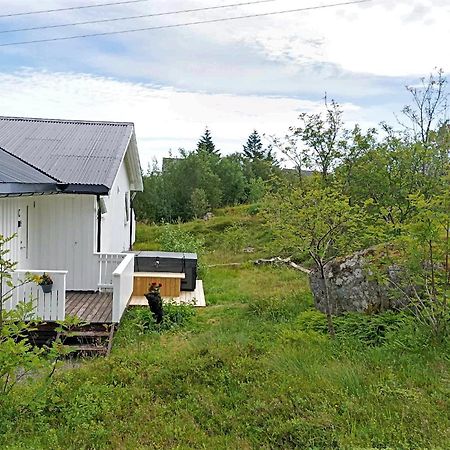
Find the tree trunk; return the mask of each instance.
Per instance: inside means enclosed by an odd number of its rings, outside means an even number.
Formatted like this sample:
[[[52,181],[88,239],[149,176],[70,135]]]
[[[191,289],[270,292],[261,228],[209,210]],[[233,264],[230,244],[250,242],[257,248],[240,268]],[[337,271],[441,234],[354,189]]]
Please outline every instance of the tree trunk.
[[[436,301],[436,286],[435,279],[434,260],[432,244],[432,243],[431,239],[428,244],[429,244],[429,255],[431,267],[431,278],[432,294],[433,300]]]
[[[446,241],[445,260],[446,280],[446,285],[450,284],[450,276],[449,257],[449,247],[450,223],[448,222],[447,221],[446,232]]]
[[[320,271],[323,282],[325,294],[326,304],[326,311],[328,330],[329,333],[334,339],[335,335],[335,330],[332,317],[330,301],[327,280],[325,274],[325,268],[322,262],[320,262]]]
[[[298,164],[297,164],[296,168],[298,175],[299,179],[299,183],[302,188],[303,186],[303,181],[302,166]]]

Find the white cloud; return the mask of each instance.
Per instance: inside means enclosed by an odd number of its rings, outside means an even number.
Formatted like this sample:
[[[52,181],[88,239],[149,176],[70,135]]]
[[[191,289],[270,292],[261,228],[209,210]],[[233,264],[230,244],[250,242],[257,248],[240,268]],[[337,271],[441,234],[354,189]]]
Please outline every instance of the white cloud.
[[[450,0],[374,0],[369,3],[303,13],[294,13],[218,24],[115,36],[110,38],[77,40],[54,44],[4,47],[0,59],[4,68],[0,76],[0,114],[102,120],[135,121],[144,167],[153,156],[161,157],[180,147],[194,148],[206,124],[210,127],[218,146],[226,153],[238,150],[254,127],[264,133],[282,135],[295,120],[300,111],[314,111],[321,106],[321,97],[325,91],[338,100],[357,102],[365,107],[346,104],[346,120],[372,126],[382,120],[389,120],[405,100],[401,86],[416,81],[418,75],[425,75],[435,66],[450,68],[450,54],[444,47],[450,40]],[[153,0],[145,3],[112,8],[80,10],[69,13],[28,17],[0,21],[1,29],[25,25],[68,22],[93,18],[172,10],[211,5],[211,0]],[[327,0],[278,0],[272,3],[229,10],[180,16],[45,32],[42,36],[47,36],[160,24],[271,11],[332,3]],[[29,1],[3,0],[2,12],[32,9]],[[36,9],[66,6],[66,0],[41,0]],[[39,38],[39,32],[24,36],[1,36],[6,41],[20,37]],[[135,80],[146,80],[162,85],[139,83]],[[24,64],[33,68],[25,70],[16,69]],[[89,0],[80,0],[78,4],[89,4]],[[116,77],[96,76],[88,72]]]
[[[450,54],[445,51],[445,44],[450,41],[450,2],[445,0],[373,0],[371,2],[305,12],[300,12],[243,21],[237,26],[232,22],[225,22],[219,27],[209,27],[201,32],[219,39],[232,40],[241,40],[248,44],[256,44],[263,50],[267,58],[301,65],[309,62],[330,63],[352,72],[386,76],[396,76],[415,75],[427,73],[435,66],[450,68]],[[310,0],[299,4],[298,0],[283,0],[276,5],[266,4],[261,10],[278,10],[323,5],[334,3],[324,0],[319,2]],[[246,7],[248,11],[254,11],[256,7]]]
[[[182,92],[171,89],[119,81],[111,78],[97,77],[85,74],[36,72],[25,70],[11,74],[0,73],[1,115],[94,120],[135,121],[143,168],[155,156],[159,158],[167,155],[170,149],[175,151],[181,147],[193,150],[206,125],[210,127],[218,147],[226,153],[240,151],[243,143],[254,128],[268,134],[285,134],[289,125],[293,124],[301,111],[311,112],[319,110],[322,105],[321,100],[309,101],[295,99]],[[344,107],[350,116],[360,113],[359,107],[347,103]]]
[[[51,48],[59,55],[67,48],[75,48],[78,54],[99,70],[103,65],[106,73],[124,74],[124,69],[120,63],[123,57],[134,63],[133,73],[163,79],[161,70],[171,72],[167,77],[182,84],[183,77],[176,65],[181,61],[187,74],[217,77],[216,83],[220,84],[220,73],[212,73],[216,64],[218,72],[224,70],[222,63],[229,66],[229,71],[242,73],[244,78],[256,77],[254,73],[264,68],[254,59],[259,56],[264,60],[280,63],[277,70],[298,73],[298,69],[314,64],[334,64],[342,71],[383,76],[409,76],[426,74],[435,66],[450,68],[450,53],[445,50],[446,43],[450,42],[450,0],[373,0],[366,3],[294,13],[174,29],[119,35],[108,38],[83,40],[37,46],[5,48],[9,55],[24,54],[41,49],[50,63],[52,57]],[[278,0],[273,2],[220,10],[93,25],[30,34],[29,38],[124,29],[215,18],[326,5],[335,2],[327,0]],[[211,0],[155,0],[148,2],[104,8],[97,8],[47,15],[30,16],[2,22],[5,28],[26,24],[57,23],[138,14],[211,6]],[[30,9],[29,3],[5,0],[2,8],[6,11]],[[41,0],[38,8],[65,7],[65,0]],[[226,50],[234,51],[238,43],[247,48],[238,58],[235,67]],[[22,36],[3,35],[2,39],[11,40]],[[331,74],[325,73],[321,76],[332,83]],[[108,41],[114,49],[102,47]],[[171,65],[167,63],[165,55],[170,55]],[[205,49],[206,53],[203,61],[200,56]],[[88,0],[80,0],[81,4],[88,4]],[[127,63],[126,69],[132,69]]]

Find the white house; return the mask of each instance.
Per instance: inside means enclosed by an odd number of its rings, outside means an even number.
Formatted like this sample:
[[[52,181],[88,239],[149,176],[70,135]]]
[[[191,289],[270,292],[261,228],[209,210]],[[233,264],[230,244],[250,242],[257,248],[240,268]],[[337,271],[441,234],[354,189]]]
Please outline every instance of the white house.
[[[133,255],[125,252],[130,250],[134,241],[135,223],[132,205],[134,194],[143,188],[137,143],[133,123],[102,122],[5,117],[0,117],[0,234],[6,236],[17,235],[10,243],[10,258],[17,262],[17,278],[28,271],[50,273],[55,283],[52,294],[43,295],[35,286],[22,289],[11,302],[19,301],[31,293],[37,296],[38,315],[47,319],[61,319],[66,313],[66,291],[91,291],[114,290],[112,321],[118,321],[130,297],[133,283]]]

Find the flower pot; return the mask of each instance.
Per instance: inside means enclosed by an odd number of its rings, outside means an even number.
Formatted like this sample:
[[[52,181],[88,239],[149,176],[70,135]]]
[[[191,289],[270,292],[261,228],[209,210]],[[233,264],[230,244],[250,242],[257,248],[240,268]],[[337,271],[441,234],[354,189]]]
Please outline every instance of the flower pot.
[[[43,294],[50,293],[52,291],[53,285],[54,284],[48,284],[46,285],[41,285],[42,291],[45,293]]]

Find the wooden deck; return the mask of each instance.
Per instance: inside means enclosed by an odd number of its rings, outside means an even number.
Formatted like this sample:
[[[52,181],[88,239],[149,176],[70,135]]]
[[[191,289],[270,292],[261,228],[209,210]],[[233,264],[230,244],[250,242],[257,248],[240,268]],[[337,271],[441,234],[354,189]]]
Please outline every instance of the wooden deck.
[[[68,291],[66,294],[66,305],[65,309],[66,315],[75,315],[85,322],[94,323],[112,323],[112,301],[113,297],[112,293],[86,292],[72,292]]]
[[[186,291],[181,291],[179,297],[162,296],[164,301],[173,302],[177,304],[190,304],[197,307],[205,307],[206,304],[202,280],[196,280],[196,288],[194,292]],[[148,302],[145,296],[139,295],[133,295],[130,301],[129,306],[148,306]]]

